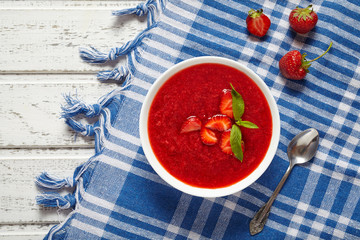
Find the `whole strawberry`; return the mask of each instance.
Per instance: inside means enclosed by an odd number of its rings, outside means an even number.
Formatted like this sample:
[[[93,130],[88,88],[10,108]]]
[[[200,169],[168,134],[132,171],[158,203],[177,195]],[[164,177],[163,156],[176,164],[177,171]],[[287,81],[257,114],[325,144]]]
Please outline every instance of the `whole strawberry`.
[[[298,51],[297,50],[293,50],[289,52],[282,57],[279,62],[279,68],[282,75],[287,78],[293,80],[300,80],[304,78],[309,71],[308,69],[311,65],[311,61],[312,62],[318,59],[326,54],[330,49],[332,45],[332,41],[328,48],[323,54],[312,60],[307,61],[305,58],[306,57],[306,53],[302,54]]]
[[[263,9],[257,10],[256,11],[252,9],[248,12],[248,15],[246,19],[247,28],[250,33],[254,35],[259,37],[263,37],[267,32],[270,27],[271,23],[270,19],[264,14],[263,13]]]
[[[318,20],[318,18],[317,14],[313,11],[312,6],[312,5],[307,6],[309,7],[303,8],[297,7],[291,11],[290,15],[289,16],[289,22],[291,27],[298,33],[304,34],[308,32],[314,28]]]

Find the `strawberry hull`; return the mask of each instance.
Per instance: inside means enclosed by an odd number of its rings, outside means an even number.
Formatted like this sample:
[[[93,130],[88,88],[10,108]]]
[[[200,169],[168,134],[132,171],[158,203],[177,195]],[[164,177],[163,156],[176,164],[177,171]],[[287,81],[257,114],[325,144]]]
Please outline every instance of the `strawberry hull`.
[[[220,188],[229,186],[245,178],[259,166],[269,147],[272,134],[272,119],[269,107],[265,97],[257,85],[244,73],[234,68],[220,64],[212,63],[205,63],[186,68],[174,75],[160,88],[151,105],[148,120],[148,131],[151,147],[160,164],[175,178],[189,185],[202,188]],[[230,82],[243,97],[246,106],[243,118],[256,124],[260,129],[253,129],[241,128],[246,151],[242,163],[231,155],[224,153],[218,143],[210,146],[203,143],[199,131],[180,133],[181,126],[189,116],[197,116],[204,125],[212,117],[220,112],[220,104],[223,89],[229,89]],[[215,130],[216,137],[220,140],[222,132]]]
[[[307,6],[309,7],[304,8],[296,7],[298,8],[292,10],[289,16],[289,22],[292,29],[298,33],[303,34],[305,34],[312,30],[315,26],[317,24],[318,18],[317,14],[313,11],[312,6],[312,5]]]

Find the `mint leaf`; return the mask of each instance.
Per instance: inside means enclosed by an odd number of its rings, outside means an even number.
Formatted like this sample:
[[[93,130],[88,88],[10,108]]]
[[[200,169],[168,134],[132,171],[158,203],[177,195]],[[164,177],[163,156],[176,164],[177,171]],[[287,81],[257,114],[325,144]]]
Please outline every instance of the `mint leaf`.
[[[230,142],[232,150],[236,158],[242,162],[243,158],[243,152],[241,147],[242,135],[240,128],[236,125],[234,124],[232,127],[230,137]]]
[[[242,120],[236,122],[236,124],[240,126],[247,127],[245,128],[258,129],[259,127],[257,125],[249,121],[240,121]]]
[[[232,108],[235,121],[237,121],[241,120],[241,118],[244,112],[245,104],[244,106],[244,101],[242,97],[234,88],[231,83],[230,84],[232,88],[231,92],[232,96]]]

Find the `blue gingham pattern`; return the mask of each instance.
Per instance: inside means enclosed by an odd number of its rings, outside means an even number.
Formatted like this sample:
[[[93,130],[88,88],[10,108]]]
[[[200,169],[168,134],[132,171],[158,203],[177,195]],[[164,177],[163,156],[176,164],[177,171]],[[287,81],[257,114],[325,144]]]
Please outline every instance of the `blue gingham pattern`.
[[[110,100],[103,106],[99,120],[94,126],[97,153],[85,165],[76,179],[77,185],[74,195],[76,200],[75,209],[63,223],[54,227],[46,237],[57,239],[360,239],[360,121],[359,117],[360,103],[360,38],[360,2],[356,0],[340,1],[317,0],[311,1],[238,1],[206,0],[202,1],[188,0],[180,1],[162,1],[166,8],[157,9],[155,21],[142,33],[143,37],[128,54],[129,86],[117,94],[112,94]],[[147,92],[158,76],[174,64],[190,58],[204,55],[220,56],[233,59],[249,67],[261,77],[269,87],[279,107],[281,122],[281,134],[279,146],[273,162],[261,178],[244,190],[226,197],[205,199],[184,194],[166,184],[152,169],[145,157],[140,143],[138,125],[141,106]],[[297,133],[311,127],[316,128],[320,134],[320,146],[314,159],[309,163],[295,168],[274,203],[264,231],[252,237],[249,232],[249,223],[254,214],[269,198],[289,164],[286,151],[288,143]],[[307,59],[312,59],[324,52],[332,40],[334,46],[324,57],[313,63],[304,81],[293,81],[284,79],[278,70],[279,59],[291,49],[309,53]],[[307,35],[298,35],[289,28],[288,18],[291,10],[298,6],[305,7],[312,4],[319,17],[318,25]],[[267,34],[262,40],[247,33],[245,19],[250,8],[257,9],[263,8],[265,13],[273,22]]]

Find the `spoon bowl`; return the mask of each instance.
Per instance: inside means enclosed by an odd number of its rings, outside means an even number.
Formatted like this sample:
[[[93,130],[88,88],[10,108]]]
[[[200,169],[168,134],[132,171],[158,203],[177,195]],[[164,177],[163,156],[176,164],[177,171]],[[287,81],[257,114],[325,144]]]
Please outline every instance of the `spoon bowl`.
[[[300,133],[293,138],[289,144],[287,149],[287,153],[290,163],[295,165],[297,164],[301,164],[307,162],[313,158],[317,150],[319,143],[319,135],[316,129],[312,128],[310,128]]]
[[[262,231],[265,225],[270,212],[271,207],[273,203],[285,182],[289,175],[295,165],[305,163],[311,160],[315,156],[319,143],[319,135],[317,129],[311,128],[300,133],[293,138],[290,142],[287,149],[287,153],[289,160],[289,166],[287,170],[274,191],[272,195],[266,204],[258,211],[250,222],[250,234],[254,235]]]

